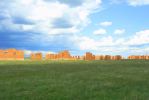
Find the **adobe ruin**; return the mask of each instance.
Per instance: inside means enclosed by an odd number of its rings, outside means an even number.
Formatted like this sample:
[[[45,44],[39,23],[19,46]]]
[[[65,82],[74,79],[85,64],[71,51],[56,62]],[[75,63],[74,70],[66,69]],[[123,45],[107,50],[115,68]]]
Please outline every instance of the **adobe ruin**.
[[[24,52],[22,50],[18,50],[11,48],[13,49],[1,50],[0,51],[0,60],[24,60]]]
[[[30,58],[32,60],[42,60],[42,53],[31,53]]]
[[[65,51],[61,51],[57,54],[46,54],[45,58],[47,59],[45,60],[73,60],[77,58],[73,57],[72,57],[68,50],[63,50]]]

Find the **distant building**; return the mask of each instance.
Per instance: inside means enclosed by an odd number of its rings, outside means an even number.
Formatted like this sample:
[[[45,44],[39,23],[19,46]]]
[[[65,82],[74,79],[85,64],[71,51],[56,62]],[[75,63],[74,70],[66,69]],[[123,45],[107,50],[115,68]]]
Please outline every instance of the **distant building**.
[[[104,60],[111,60],[112,58],[112,56],[110,55],[105,55]]]
[[[127,57],[129,58],[127,59],[140,60],[148,60],[149,58],[149,56],[145,55],[132,55]]]
[[[86,52],[85,56],[85,60],[95,60],[95,55],[91,54],[93,53],[87,52]]]
[[[112,60],[122,60],[122,56],[120,55],[115,55],[117,56],[112,56]]]
[[[46,54],[46,58],[45,56],[46,60],[73,60],[77,58],[73,57],[72,57],[68,50],[63,50],[65,51],[62,51],[57,54]]]
[[[53,60],[57,59],[57,55],[55,54],[46,54],[45,59],[48,60]]]
[[[85,60],[85,56],[80,56],[80,60]]]
[[[24,60],[24,52],[21,50],[12,49],[8,49],[6,50],[0,50],[0,60]]]
[[[101,55],[95,55],[95,60],[104,60],[105,58],[105,56]]]
[[[68,50],[65,50],[58,53],[58,55],[59,59],[70,60],[72,58]]]
[[[42,60],[42,53],[33,53],[30,55],[30,59],[33,60]]]
[[[121,55],[112,56],[110,55],[104,55],[106,56],[102,55],[96,55],[95,58],[95,60],[119,60],[123,59]]]
[[[149,60],[149,56],[146,55],[145,58],[147,60]]]
[[[80,56],[73,56],[73,60],[80,60]]]

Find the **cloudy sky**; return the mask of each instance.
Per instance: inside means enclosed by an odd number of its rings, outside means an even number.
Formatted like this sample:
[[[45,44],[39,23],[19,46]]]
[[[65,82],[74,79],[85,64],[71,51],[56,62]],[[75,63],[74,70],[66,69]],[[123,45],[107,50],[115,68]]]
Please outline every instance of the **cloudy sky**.
[[[14,48],[24,50],[27,52],[33,51],[52,52],[57,52],[63,50],[69,50],[72,54],[76,55],[81,55],[87,51],[93,52],[95,54],[114,54],[112,55],[120,54],[126,56],[132,54],[149,54],[149,0],[0,0],[0,49]]]

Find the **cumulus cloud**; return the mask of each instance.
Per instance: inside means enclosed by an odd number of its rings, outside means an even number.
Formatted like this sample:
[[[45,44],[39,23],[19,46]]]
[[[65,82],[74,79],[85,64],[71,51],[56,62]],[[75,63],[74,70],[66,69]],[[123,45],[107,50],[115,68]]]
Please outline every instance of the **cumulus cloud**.
[[[134,36],[130,36],[128,39],[124,38],[116,39],[111,36],[105,36],[98,39],[97,38],[89,37],[84,35],[80,36],[78,33],[88,25],[91,21],[89,17],[94,11],[94,10],[99,9],[101,4],[101,0],[12,0],[14,1],[6,0],[1,0],[0,5],[0,43],[2,48],[8,48],[13,47],[24,50],[28,50],[29,51],[25,51],[26,55],[32,53],[29,50],[35,51],[33,52],[40,51],[46,53],[48,53],[47,49],[51,51],[57,52],[65,49],[69,50],[80,51],[80,50],[87,51],[108,52],[112,52],[112,53],[116,52],[133,51],[133,49],[138,50],[137,46],[144,46],[140,49],[143,49],[145,44],[149,44],[149,39],[148,30],[144,30],[136,33]],[[96,35],[102,35],[108,32],[104,29],[100,29],[93,32]],[[112,22],[106,21],[99,24],[104,27],[112,25]],[[122,29],[114,32],[117,34],[121,34],[126,31]],[[148,4],[146,2],[140,5]]]
[[[125,34],[125,29],[116,29],[114,32],[114,34],[119,35],[123,34],[124,32]]]
[[[70,49],[68,48],[74,45],[73,41],[71,41],[70,37],[79,32],[91,22],[89,16],[89,15],[93,13],[93,11],[99,8],[101,4],[101,0],[15,0],[11,1],[7,0],[1,0],[0,5],[0,38],[4,38],[0,40],[0,43],[4,43],[8,45],[3,45],[4,48],[10,47],[23,48],[33,49],[37,48],[41,49],[42,48],[46,48],[51,49],[55,51],[58,47],[62,49]]]
[[[128,0],[127,3],[128,1],[129,5],[136,6],[149,5],[149,0]]]
[[[123,0],[110,0],[110,3],[113,4],[119,4],[125,2],[125,0],[121,1]]]
[[[97,39],[91,38],[92,37],[80,36],[76,36],[74,41],[76,41],[76,43],[79,49],[85,51],[93,51],[97,53],[97,54],[101,53],[106,54],[126,54],[127,52],[128,56],[130,54],[138,54],[140,51],[140,54],[144,54],[148,49],[146,48],[148,48],[149,40],[149,30],[145,30],[137,32],[132,36],[128,37],[130,38],[121,37],[123,38],[118,38],[118,39],[111,36],[105,36],[101,38]]]
[[[142,31],[136,32],[135,35],[130,38],[129,39],[129,40],[125,42],[127,45],[142,45],[149,44],[149,30],[144,30]]]
[[[95,35],[103,35],[107,33],[108,32],[104,29],[100,29],[96,30],[92,33]]]
[[[94,9],[98,8],[98,7],[101,3],[101,1],[99,0],[93,0],[95,1],[89,0],[75,0],[77,1],[69,0],[16,0],[12,1],[2,0],[0,4],[1,11],[0,12],[2,14],[0,18],[2,19],[6,18],[12,25],[18,25],[18,27],[20,27],[27,24],[31,24],[35,26],[31,28],[34,31],[39,31],[43,33],[50,33],[48,34],[55,32],[53,30],[62,28],[67,31],[67,30],[70,32],[69,30],[78,30],[79,32],[80,28],[81,28],[87,25],[90,21],[88,17]],[[73,7],[70,5],[74,5]],[[62,33],[61,31],[58,33]]]
[[[76,41],[76,45],[77,44],[79,49],[82,50],[98,50],[102,47],[108,47],[113,46],[117,44],[117,43],[118,42],[114,43],[114,39],[110,36],[103,37],[97,40],[98,39],[94,39],[90,37],[82,36],[77,37],[79,36],[77,36],[73,39],[76,39],[73,41]]]
[[[100,25],[101,26],[105,27],[113,25],[112,24],[112,22],[108,21],[104,21],[106,22],[101,22]]]
[[[112,4],[116,4],[125,3],[129,4],[131,6],[140,6],[149,5],[149,0],[110,0]]]

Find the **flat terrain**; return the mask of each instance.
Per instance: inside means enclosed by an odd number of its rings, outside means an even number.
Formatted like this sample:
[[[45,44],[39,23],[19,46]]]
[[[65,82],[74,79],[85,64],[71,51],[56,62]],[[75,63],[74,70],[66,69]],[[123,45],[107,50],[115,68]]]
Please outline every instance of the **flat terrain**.
[[[38,62],[34,61],[18,61],[0,62],[0,100],[149,100],[149,61],[127,60],[121,61],[44,61]]]

